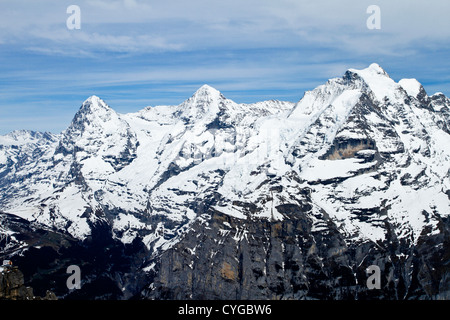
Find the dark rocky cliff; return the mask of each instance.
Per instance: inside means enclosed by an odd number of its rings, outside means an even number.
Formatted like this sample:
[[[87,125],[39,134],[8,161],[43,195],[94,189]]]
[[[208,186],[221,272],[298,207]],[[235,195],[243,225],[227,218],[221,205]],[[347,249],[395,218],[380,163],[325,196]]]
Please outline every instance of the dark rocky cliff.
[[[154,268],[152,284],[142,294],[141,298],[160,299],[358,299],[450,299],[449,265],[444,262],[450,259],[449,242],[449,220],[441,222],[442,233],[435,236],[424,235],[414,247],[402,242],[393,237],[378,243],[364,242],[347,245],[332,221],[328,219],[328,230],[316,232],[311,229],[311,223],[299,209],[292,209],[288,212],[290,219],[273,222],[265,220],[243,221],[217,212],[205,217],[204,223],[199,223],[178,243],[160,256]],[[381,271],[381,289],[368,290],[366,283],[369,276],[365,270],[371,265],[378,265]]]

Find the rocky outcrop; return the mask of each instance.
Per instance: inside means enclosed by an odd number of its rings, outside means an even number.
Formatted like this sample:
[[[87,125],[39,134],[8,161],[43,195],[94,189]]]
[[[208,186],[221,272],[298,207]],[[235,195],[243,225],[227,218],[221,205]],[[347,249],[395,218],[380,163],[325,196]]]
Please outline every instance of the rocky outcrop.
[[[52,292],[47,290],[45,296],[42,297],[33,295],[33,288],[24,285],[24,276],[22,272],[16,267],[5,267],[0,273],[0,300],[57,300],[56,295]]]

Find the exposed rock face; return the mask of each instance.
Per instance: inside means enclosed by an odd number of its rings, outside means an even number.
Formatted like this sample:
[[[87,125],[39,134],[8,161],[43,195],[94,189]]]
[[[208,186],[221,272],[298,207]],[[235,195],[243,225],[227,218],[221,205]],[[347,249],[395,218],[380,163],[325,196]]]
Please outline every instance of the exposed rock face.
[[[44,297],[35,296],[33,293],[33,288],[24,285],[24,277],[22,272],[16,267],[8,267],[3,269],[0,273],[0,300],[57,300],[56,296],[52,291],[47,291]]]
[[[448,267],[444,265],[449,259],[448,243],[449,227],[448,220],[442,222],[442,235],[430,236],[424,235],[414,247],[393,237],[374,245],[366,242],[347,245],[332,221],[326,218],[331,228],[326,232],[316,232],[312,230],[312,223],[300,209],[290,210],[290,219],[279,221],[256,220],[243,223],[239,220],[219,213],[204,217],[203,222],[195,226],[181,241],[161,255],[153,270],[153,284],[143,292],[143,297],[154,299],[449,299]],[[365,270],[371,265],[379,266],[381,271],[381,290],[369,290],[366,283],[369,275]],[[434,245],[443,242],[443,247]]]

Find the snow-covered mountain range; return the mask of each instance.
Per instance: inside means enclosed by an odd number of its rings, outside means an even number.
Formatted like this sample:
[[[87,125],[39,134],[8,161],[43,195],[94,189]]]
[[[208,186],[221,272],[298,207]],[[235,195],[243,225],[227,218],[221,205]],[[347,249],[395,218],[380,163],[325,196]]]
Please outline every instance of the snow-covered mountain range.
[[[450,100],[440,92],[429,96],[417,79],[406,79],[396,82],[376,63],[363,70],[349,69],[342,77],[333,79],[305,94],[299,102],[266,101],[252,104],[237,104],[206,84],[180,105],[148,107],[135,113],[119,114],[98,97],[92,95],[84,102],[67,129],[59,134],[17,131],[0,137],[0,209],[39,226],[63,233],[81,241],[88,239],[97,225],[107,226],[112,238],[126,245],[140,241],[148,254],[139,268],[151,278],[144,297],[176,298],[173,281],[193,272],[202,259],[199,252],[212,257],[225,250],[211,246],[231,242],[237,251],[226,256],[216,273],[229,282],[239,282],[240,298],[244,289],[241,258],[235,267],[231,257],[243,253],[242,244],[255,242],[255,223],[286,227],[294,221],[307,221],[284,234],[280,252],[286,252],[286,234],[293,238],[303,257],[309,256],[316,245],[314,235],[325,235],[331,231],[341,239],[332,257],[354,248],[382,248],[394,242],[402,247],[391,252],[401,263],[412,264],[413,252],[424,240],[442,236],[448,241],[448,216],[450,211]],[[185,273],[173,274],[164,281],[163,266],[170,251],[172,270],[177,248],[184,248],[188,253],[180,268]],[[9,235],[11,249],[25,247],[30,244],[19,240],[15,232],[3,226],[2,232]],[[361,265],[367,255],[352,255],[345,264],[356,276],[355,265]],[[448,268],[439,274],[438,285],[445,288],[437,293],[448,292]],[[257,283],[262,276],[268,284],[270,270],[265,267],[251,275]],[[248,298],[275,297],[269,284],[260,294],[248,293]],[[308,289],[293,290],[293,297],[307,297],[312,286],[304,284]],[[448,258],[448,246],[438,241],[435,247]],[[249,260],[269,261],[267,250]],[[181,295],[188,298],[197,297],[198,287]],[[413,285],[413,275],[405,275],[405,287]],[[307,226],[310,242],[299,241]],[[275,295],[281,298],[288,290],[283,283],[283,289]],[[284,273],[286,258],[281,257],[279,263]],[[198,240],[200,235],[207,236],[208,240]]]

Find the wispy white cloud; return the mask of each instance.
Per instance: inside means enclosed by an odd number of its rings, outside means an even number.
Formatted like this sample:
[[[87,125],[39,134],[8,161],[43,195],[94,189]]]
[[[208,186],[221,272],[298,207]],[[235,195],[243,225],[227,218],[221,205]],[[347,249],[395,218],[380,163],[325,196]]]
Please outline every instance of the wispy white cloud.
[[[316,1],[282,0],[213,1],[201,0],[186,1],[176,0],[150,2],[134,0],[90,0],[78,1],[81,11],[82,27],[80,31],[68,31],[65,26],[67,1],[62,1],[55,5],[53,1],[34,2],[19,0],[3,2],[0,24],[0,42],[24,43],[45,41],[41,45],[55,49],[51,53],[64,52],[64,48],[73,45],[85,46],[83,50],[96,52],[98,45],[109,51],[145,52],[149,50],[170,50],[224,47],[242,48],[272,46],[294,46],[304,42],[364,54],[369,51],[383,53],[398,53],[398,48],[405,48],[417,41],[425,38],[432,43],[450,39],[450,20],[446,17],[450,11],[450,2],[437,0],[424,1],[393,1],[381,0],[376,2],[381,7],[382,30],[370,31],[366,29],[367,7],[373,2],[366,0]]]
[[[376,2],[381,7],[382,29],[375,31],[366,29],[367,8],[373,1],[363,0],[319,1],[285,0],[271,0],[221,1],[199,0],[186,1],[176,0],[161,1],[123,0],[80,0],[77,4],[81,7],[82,30],[68,31],[64,23],[68,16],[65,10],[70,1],[60,1],[57,5],[52,1],[33,2],[21,0],[5,0],[0,15],[0,43],[11,43],[51,55],[78,53],[87,56],[107,52],[145,53],[154,51],[193,50],[217,48],[295,47],[307,44],[362,55],[369,53],[384,54],[409,54],[416,43],[425,38],[430,45],[450,40],[450,20],[446,17],[450,11],[450,2],[438,0],[423,1],[405,0],[392,1],[382,0]]]
[[[143,34],[133,35],[120,35],[95,33],[89,33],[82,30],[73,33],[67,30],[59,30],[55,32],[48,32],[42,35],[38,34],[35,36],[51,41],[50,45],[45,47],[36,45],[27,47],[26,49],[42,53],[53,54],[59,54],[73,56],[80,56],[92,57],[99,53],[112,52],[132,53],[137,52],[168,51],[176,51],[183,48],[183,44],[171,43],[167,42],[163,37]]]

